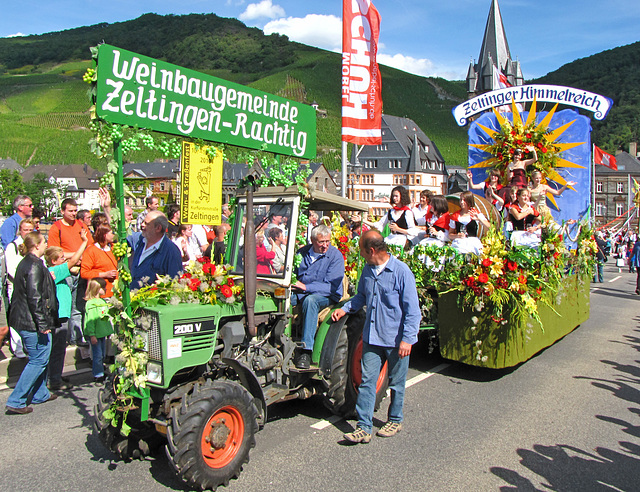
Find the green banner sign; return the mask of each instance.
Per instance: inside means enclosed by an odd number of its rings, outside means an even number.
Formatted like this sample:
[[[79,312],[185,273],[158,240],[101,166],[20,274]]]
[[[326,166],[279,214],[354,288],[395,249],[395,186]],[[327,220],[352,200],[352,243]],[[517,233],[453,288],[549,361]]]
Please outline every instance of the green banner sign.
[[[98,116],[108,122],[133,126],[176,135],[229,144],[303,158],[313,158],[316,154],[316,115],[313,107],[264,92],[108,45],[99,45],[98,55],[96,112]]]

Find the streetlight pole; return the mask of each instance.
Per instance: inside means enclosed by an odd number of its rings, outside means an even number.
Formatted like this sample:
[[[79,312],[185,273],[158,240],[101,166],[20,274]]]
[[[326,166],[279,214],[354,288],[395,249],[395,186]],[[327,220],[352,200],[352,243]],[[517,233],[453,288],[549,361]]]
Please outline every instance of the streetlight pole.
[[[359,178],[361,174],[362,166],[356,154],[355,163],[349,165],[350,170],[351,186],[351,199],[355,200],[355,189],[354,191],[355,181],[358,180],[359,182]]]

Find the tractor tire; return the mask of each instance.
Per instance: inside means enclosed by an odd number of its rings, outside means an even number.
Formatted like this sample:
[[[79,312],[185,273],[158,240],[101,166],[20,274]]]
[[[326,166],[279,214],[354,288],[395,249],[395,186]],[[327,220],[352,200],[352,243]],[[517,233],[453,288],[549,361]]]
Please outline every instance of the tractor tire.
[[[333,413],[348,418],[356,416],[355,408],[358,394],[358,388],[362,379],[361,369],[362,349],[362,324],[357,322],[358,328],[354,328],[349,319],[343,327],[338,340],[332,363],[331,374],[327,381],[328,385],[324,398],[324,405]],[[376,397],[375,410],[378,410],[383,399],[386,395],[388,384],[388,366],[386,361],[381,370],[376,386]]]
[[[172,409],[170,423],[167,430],[167,456],[180,477],[193,487],[214,490],[220,485],[228,485],[230,479],[237,478],[241,472],[243,464],[249,462],[249,452],[255,445],[255,434],[258,429],[258,412],[253,398],[245,388],[233,381],[207,381],[202,384],[196,384],[191,393],[184,396],[180,405],[176,406]]]
[[[165,440],[163,436],[156,431],[155,426],[147,422],[141,422],[139,409],[133,409],[129,411],[126,421],[131,428],[129,435],[125,436],[121,434],[122,422],[118,422],[115,427],[103,417],[103,412],[111,406],[116,397],[114,376],[110,376],[98,393],[98,401],[94,408],[94,428],[103,444],[112,452],[125,460],[138,459],[157,452]]]

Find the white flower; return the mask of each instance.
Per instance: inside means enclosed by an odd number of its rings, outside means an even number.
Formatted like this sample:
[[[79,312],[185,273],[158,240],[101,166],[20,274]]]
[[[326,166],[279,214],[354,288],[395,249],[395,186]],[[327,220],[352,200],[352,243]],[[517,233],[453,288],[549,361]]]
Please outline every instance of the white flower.
[[[487,362],[488,358],[488,356],[484,355],[486,356],[482,356],[481,361],[483,362]]]
[[[169,300],[169,304],[172,305],[176,305],[180,304],[180,299],[179,297],[174,295],[175,296],[171,296],[171,297]]]
[[[484,307],[484,302],[480,301],[474,306],[474,308],[477,312],[481,312]]]
[[[474,325],[477,325],[479,320],[476,316],[473,316],[471,319],[471,320]]]
[[[476,340],[477,341],[475,343],[476,347],[480,348],[482,344],[482,341],[480,340]]]

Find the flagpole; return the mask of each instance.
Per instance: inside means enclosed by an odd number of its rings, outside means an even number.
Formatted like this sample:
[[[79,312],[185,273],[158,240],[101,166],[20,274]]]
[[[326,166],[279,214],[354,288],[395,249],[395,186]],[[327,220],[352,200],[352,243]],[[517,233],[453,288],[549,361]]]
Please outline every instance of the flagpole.
[[[346,197],[347,181],[347,164],[348,166],[347,153],[348,145],[346,141],[342,141],[342,176],[341,180],[342,182],[341,191],[341,195],[343,198]]]
[[[595,148],[595,144],[592,143],[591,163],[592,167],[591,187],[592,191],[592,211],[593,209],[592,218],[592,227],[596,228],[596,194],[595,171],[595,160],[594,156]]]

